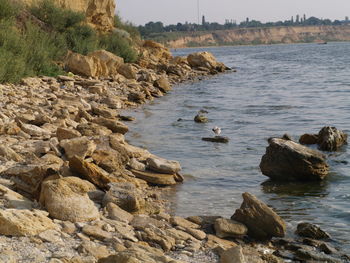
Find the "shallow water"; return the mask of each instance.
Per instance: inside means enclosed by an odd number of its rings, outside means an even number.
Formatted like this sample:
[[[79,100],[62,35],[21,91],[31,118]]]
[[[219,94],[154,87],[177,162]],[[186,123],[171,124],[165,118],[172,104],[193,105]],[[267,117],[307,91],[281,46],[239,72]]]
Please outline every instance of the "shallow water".
[[[252,193],[272,207],[287,221],[291,230],[298,222],[307,221],[319,224],[339,241],[339,245],[350,252],[350,154],[347,146],[335,153],[327,153],[331,171],[327,180],[315,183],[271,183],[260,172],[259,163],[267,145],[267,138],[289,133],[296,141],[302,133],[317,133],[324,125],[331,125],[350,133],[350,43],[329,43],[328,45],[306,44],[209,48],[203,49],[186,49],[175,51],[173,55],[184,55],[197,51],[207,50],[215,54],[219,61],[236,68],[238,72],[223,74],[198,82],[176,86],[171,93],[139,109],[127,112],[138,119],[130,125],[131,131],[127,137],[133,144],[147,148],[153,153],[166,158],[180,161],[187,179],[185,183],[176,187],[170,194],[173,211],[179,215],[219,215],[230,217],[242,202],[241,193],[247,191]],[[222,134],[231,138],[230,144],[219,144],[201,141],[201,137],[212,136],[211,128],[216,125],[222,128]],[[196,124],[193,119],[199,109],[207,109],[210,122],[206,124]]]

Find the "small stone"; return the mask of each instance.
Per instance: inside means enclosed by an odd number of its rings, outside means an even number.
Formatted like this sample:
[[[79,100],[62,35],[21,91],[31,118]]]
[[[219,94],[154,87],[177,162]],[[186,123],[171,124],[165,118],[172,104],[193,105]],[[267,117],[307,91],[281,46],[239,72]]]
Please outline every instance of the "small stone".
[[[244,224],[231,220],[223,218],[220,218],[215,221],[214,226],[216,233],[217,236],[221,238],[230,237],[241,237],[247,234],[248,230],[246,226]]]
[[[40,239],[44,241],[45,242],[57,243],[61,243],[62,242],[61,235],[58,231],[54,230],[47,230],[43,232],[42,232],[38,235]]]
[[[244,255],[243,254],[242,248],[241,246],[237,246],[224,251],[225,252],[221,253],[220,259],[220,263],[248,263],[245,259]]]
[[[106,205],[106,209],[108,213],[108,217],[114,220],[125,222],[129,223],[133,219],[133,215],[126,211],[122,209],[117,205],[111,202],[110,202]]]
[[[199,229],[200,227],[200,226],[183,218],[178,216],[173,216],[175,217],[171,217],[170,222],[171,224],[175,226],[179,226],[187,228]]]
[[[94,226],[86,225],[82,228],[82,232],[88,236],[92,237],[99,240],[103,240],[101,241],[112,239],[112,234],[106,231],[102,230],[99,226]]]

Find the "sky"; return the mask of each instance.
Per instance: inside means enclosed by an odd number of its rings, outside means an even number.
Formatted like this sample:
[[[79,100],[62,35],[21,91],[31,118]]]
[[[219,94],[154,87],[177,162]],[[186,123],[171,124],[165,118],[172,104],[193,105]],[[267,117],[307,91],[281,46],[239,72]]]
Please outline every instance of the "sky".
[[[306,14],[307,17],[314,16],[321,18],[337,19],[341,20],[345,19],[345,15],[350,17],[350,0],[116,0],[117,6],[117,12],[125,21],[129,21],[137,25],[143,25],[151,21],[155,22],[160,21],[166,25],[189,22],[197,23],[198,19],[197,3],[199,2],[199,11],[200,21],[203,14],[208,22],[215,22],[224,23],[226,19],[232,19],[240,22],[244,20],[248,17],[251,20],[259,20],[263,22],[284,20],[288,20],[293,16]]]

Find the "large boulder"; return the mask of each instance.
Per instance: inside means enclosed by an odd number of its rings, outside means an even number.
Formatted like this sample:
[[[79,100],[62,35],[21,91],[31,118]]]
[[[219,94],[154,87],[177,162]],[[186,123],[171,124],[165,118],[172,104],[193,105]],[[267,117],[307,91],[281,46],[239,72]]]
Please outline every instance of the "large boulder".
[[[327,126],[322,128],[319,132],[318,137],[318,141],[317,141],[320,150],[329,151],[334,151],[338,150],[341,146],[347,143],[347,134],[342,131],[337,129],[336,127],[331,127]]]
[[[51,217],[59,220],[75,222],[83,222],[95,220],[99,218],[99,213],[97,208],[94,203],[90,199],[87,193],[96,189],[91,183],[90,183],[77,177],[66,177],[61,179],[48,180],[43,183],[40,196],[40,202],[46,209],[49,213]]]
[[[236,210],[234,214],[231,218],[236,221],[243,223],[248,229],[248,235],[252,237],[260,240],[264,240],[269,239],[273,237],[284,237],[286,230],[286,225],[282,218],[275,213],[274,211],[261,201],[257,199],[254,195],[247,193],[243,193],[243,202],[240,208]]]
[[[47,216],[47,212],[39,210],[32,210],[34,211],[23,209],[5,209],[7,210],[0,209],[0,235],[19,236],[31,236],[36,235],[46,230],[55,228],[55,224]]]
[[[292,141],[277,138],[269,139],[269,145],[266,149],[266,152],[261,161],[260,168],[263,174],[274,180],[290,181],[297,180],[301,181],[322,180],[328,175],[329,167],[326,162],[325,157],[322,153],[299,144]]]
[[[100,50],[89,53],[89,54],[90,57],[94,57],[100,60],[107,68],[109,72],[107,73],[111,74],[115,73],[118,67],[124,64],[124,59],[112,53],[105,50]]]
[[[65,65],[67,69],[75,74],[82,75],[88,77],[97,77],[99,76],[99,72],[101,69],[101,67],[98,59],[91,57],[82,55],[77,53],[69,52],[67,56],[65,61]]]
[[[223,63],[218,62],[214,56],[209,52],[197,52],[199,53],[195,53],[188,55],[187,59],[189,64],[192,68],[206,68],[210,70],[214,70],[223,71],[227,68],[226,67]]]

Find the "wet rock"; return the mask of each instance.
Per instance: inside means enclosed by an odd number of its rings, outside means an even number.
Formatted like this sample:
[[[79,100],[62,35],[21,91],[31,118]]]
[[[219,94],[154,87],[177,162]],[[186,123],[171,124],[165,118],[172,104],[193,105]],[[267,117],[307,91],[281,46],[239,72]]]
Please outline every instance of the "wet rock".
[[[146,181],[147,182],[151,184],[160,185],[175,185],[176,183],[174,175],[170,174],[166,174],[156,173],[148,171],[144,171],[132,170],[131,171],[136,177]]]
[[[202,140],[205,141],[220,143],[227,143],[229,142],[229,138],[228,137],[220,136],[217,136],[213,137],[203,137]]]
[[[262,239],[260,240],[269,239],[272,237],[282,237],[285,235],[286,227],[285,223],[282,218],[277,215],[274,211],[265,204],[259,200],[254,196],[248,193],[243,193],[242,195],[244,200],[240,208],[236,210],[234,214],[231,218],[232,219],[242,223],[248,228],[248,235],[257,239]]]
[[[220,263],[247,263],[243,254],[242,248],[241,246],[237,246],[224,251],[221,255],[220,258]]]
[[[263,174],[269,177],[273,180],[291,181],[296,180],[303,181],[322,180],[328,175],[329,167],[326,162],[324,155],[317,151],[313,150],[294,142],[276,138],[269,139],[269,145],[266,149],[266,152],[261,161],[260,168]]]
[[[166,93],[170,91],[171,90],[171,86],[167,77],[163,76],[161,77],[154,82],[154,86],[159,88],[162,92]]]
[[[334,258],[324,254],[325,253],[319,253],[321,252],[305,249],[298,249],[295,254],[295,258],[301,260],[312,260],[318,262],[337,263],[341,263],[342,261],[342,260]]]
[[[85,158],[87,156],[91,156],[93,152],[94,152],[96,148],[96,144],[93,141],[86,137],[79,137],[77,138],[63,140],[60,142],[60,146],[65,150],[65,153],[68,159],[70,159],[76,156],[81,158]]]
[[[299,236],[306,237],[314,239],[325,239],[330,238],[330,235],[321,229],[320,227],[313,224],[307,223],[301,223],[299,224],[298,224],[296,232]]]
[[[299,139],[299,143],[307,145],[317,144],[318,140],[318,134],[303,134]]]
[[[92,184],[77,177],[66,177],[53,180],[48,180],[43,183],[40,198],[40,202],[46,209],[49,213],[51,217],[65,221],[76,222],[84,222],[98,219],[100,216],[97,208],[89,198],[87,192],[96,189]]]
[[[5,209],[7,210],[0,209],[0,235],[17,236],[31,236],[36,235],[46,230],[55,228],[55,224],[47,216],[47,212],[39,210],[34,210],[32,211],[24,209],[16,210],[18,209]]]
[[[95,164],[84,160],[76,156],[74,156],[74,157],[70,159],[69,164],[70,169],[74,172],[80,175],[81,177],[99,187],[102,189],[107,189],[109,183],[118,181],[117,180],[117,179],[101,168]]]
[[[319,247],[320,251],[324,252],[326,254],[336,254],[338,253],[337,249],[336,249],[332,246],[331,245],[326,243],[322,243]]]
[[[194,121],[198,123],[207,123],[209,121],[207,117],[208,116],[206,116],[202,114],[198,114],[194,117]]]
[[[161,173],[172,174],[174,174],[180,171],[181,169],[180,163],[176,161],[169,160],[158,158],[153,157],[147,159],[148,168],[153,171]]]
[[[242,237],[247,234],[248,230],[246,226],[244,224],[227,219],[223,218],[220,218],[215,221],[214,226],[215,231],[217,236],[221,238],[230,237]]]
[[[325,151],[334,151],[338,150],[341,146],[347,143],[347,134],[342,131],[337,129],[336,127],[331,127],[327,126],[322,128],[319,132],[318,137],[318,141],[319,149]]]
[[[110,202],[114,203],[124,210],[128,211],[129,212],[136,212],[140,210],[144,207],[145,203],[145,201],[139,189],[136,188],[134,184],[128,183],[123,183],[115,184],[117,183],[112,183],[111,182],[109,191],[106,194],[103,200],[103,203],[106,204]]]
[[[117,205],[114,203],[110,202],[106,204],[106,209],[108,213],[108,217],[111,219],[128,223],[131,222],[134,216],[128,212],[122,209]]]
[[[207,52],[197,52],[199,53],[195,53],[188,55],[187,60],[189,64],[192,68],[204,68],[210,70],[217,70],[221,72],[225,71],[226,67],[223,63],[219,63],[211,53]]]

